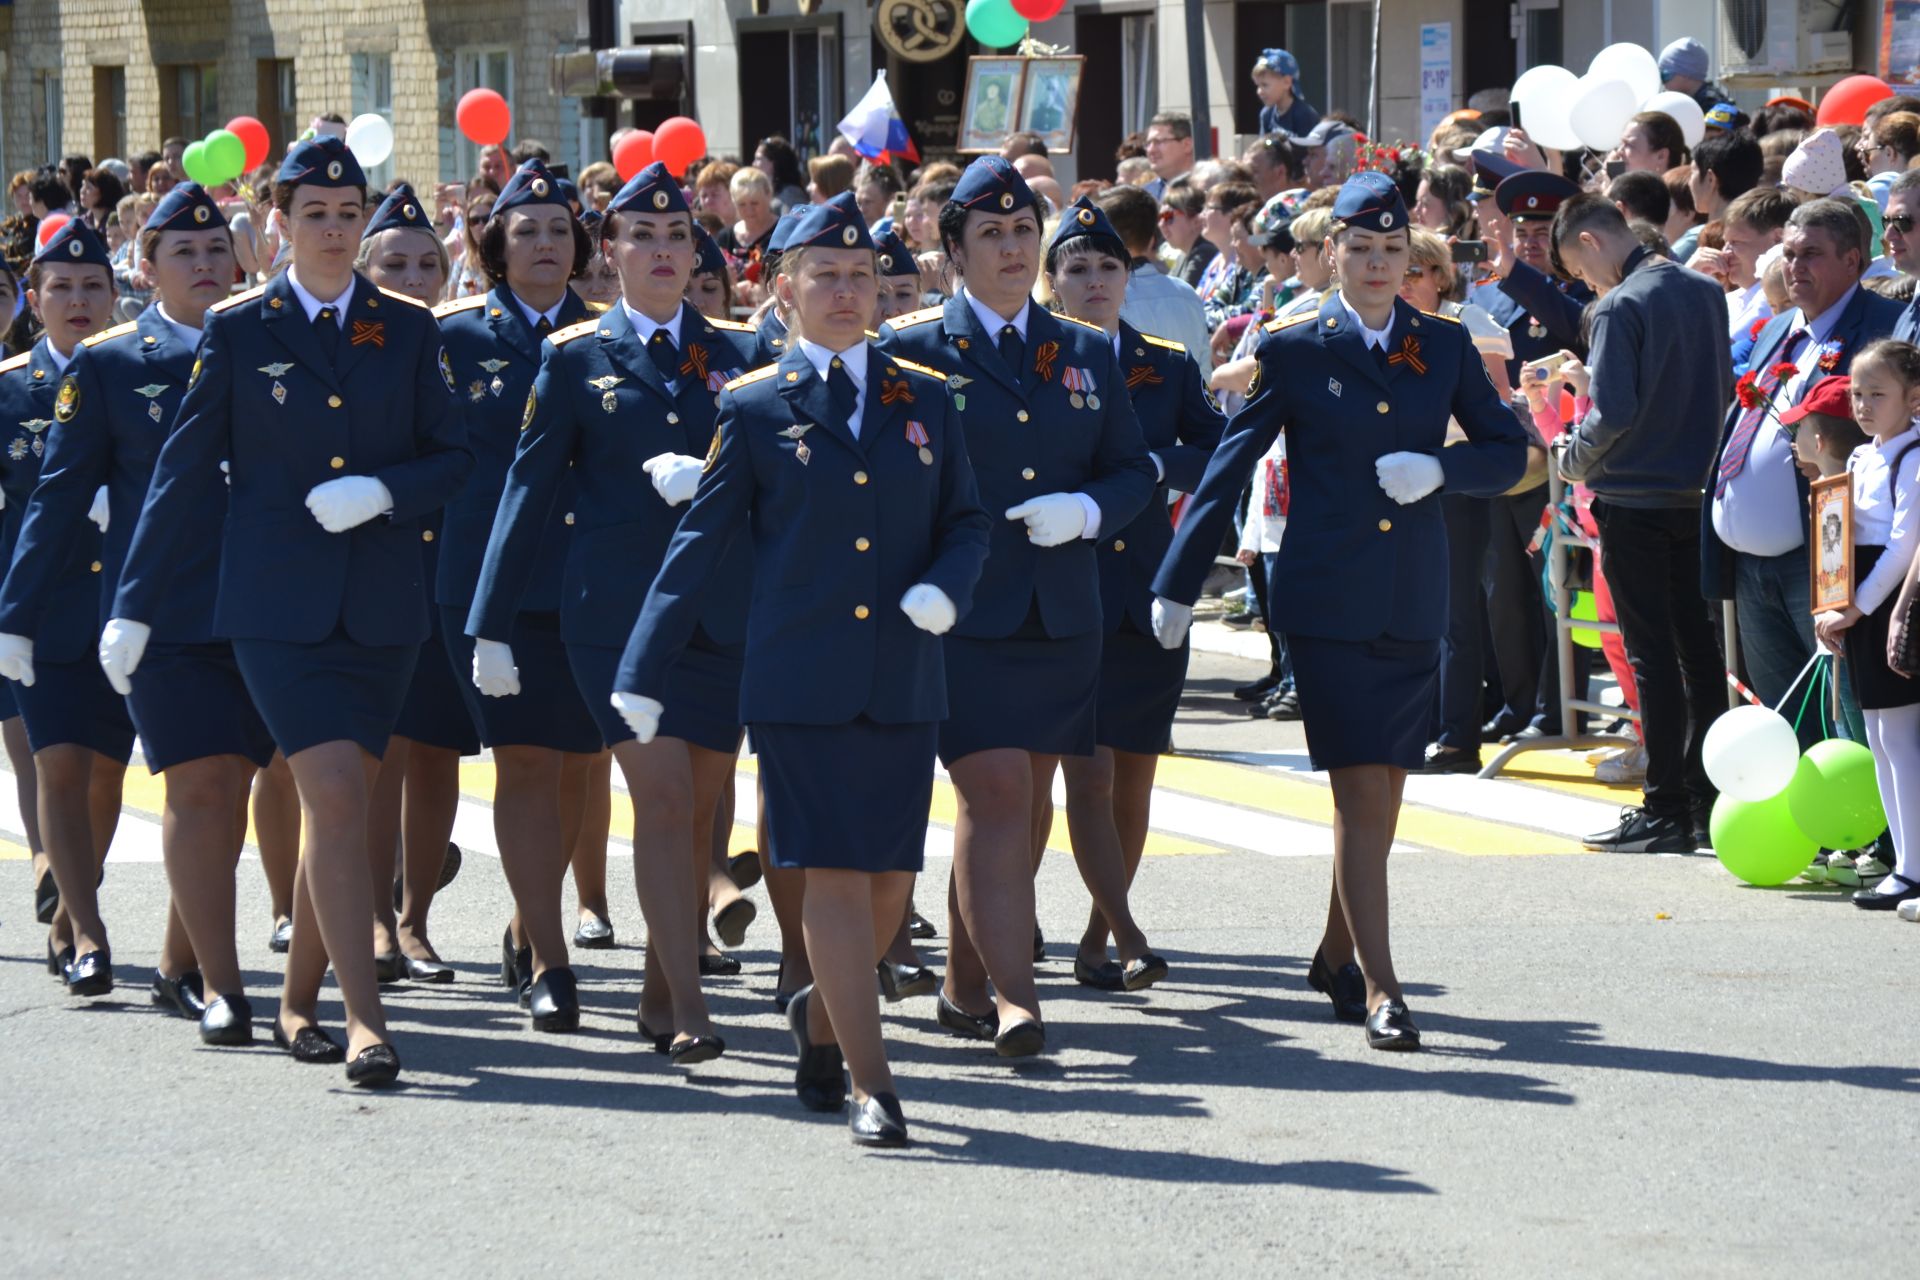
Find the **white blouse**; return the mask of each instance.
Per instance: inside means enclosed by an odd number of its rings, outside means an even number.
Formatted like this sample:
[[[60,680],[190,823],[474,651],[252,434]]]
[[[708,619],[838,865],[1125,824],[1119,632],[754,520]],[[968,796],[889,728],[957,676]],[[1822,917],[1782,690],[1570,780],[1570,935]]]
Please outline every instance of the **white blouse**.
[[[1915,526],[1920,525],[1920,427],[1913,427],[1884,445],[1871,439],[1854,450],[1846,467],[1852,479],[1853,539],[1855,546],[1879,546],[1885,548],[1871,572],[1855,586],[1854,602],[1863,614],[1871,614],[1900,588],[1920,546]],[[1901,454],[1898,477],[1890,474],[1889,460]]]

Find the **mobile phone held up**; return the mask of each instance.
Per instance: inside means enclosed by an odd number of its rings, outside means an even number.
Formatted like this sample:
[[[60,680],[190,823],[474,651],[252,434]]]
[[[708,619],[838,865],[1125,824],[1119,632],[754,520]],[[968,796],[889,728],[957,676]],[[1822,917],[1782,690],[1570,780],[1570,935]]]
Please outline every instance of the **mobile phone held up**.
[[[1480,263],[1486,261],[1488,256],[1486,242],[1482,240],[1454,240],[1451,245],[1451,260],[1455,263]]]

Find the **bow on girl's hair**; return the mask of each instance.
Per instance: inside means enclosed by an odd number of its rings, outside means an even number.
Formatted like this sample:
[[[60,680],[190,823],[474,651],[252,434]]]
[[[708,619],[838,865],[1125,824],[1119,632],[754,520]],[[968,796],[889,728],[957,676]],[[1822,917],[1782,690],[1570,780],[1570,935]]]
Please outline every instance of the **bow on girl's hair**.
[[[1411,368],[1416,375],[1424,375],[1428,368],[1420,353],[1419,341],[1410,334],[1403,338],[1401,350],[1389,355],[1387,362],[1390,366],[1405,365]]]

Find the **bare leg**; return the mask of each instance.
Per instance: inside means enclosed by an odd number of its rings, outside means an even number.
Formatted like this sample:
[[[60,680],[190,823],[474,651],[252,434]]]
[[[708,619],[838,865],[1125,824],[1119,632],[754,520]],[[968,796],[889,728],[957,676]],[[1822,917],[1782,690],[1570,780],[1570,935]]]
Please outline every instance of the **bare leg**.
[[[879,1010],[872,974],[878,956],[884,951],[891,932],[883,922],[902,917],[911,887],[912,875],[902,872],[876,874],[840,869],[806,870],[807,887],[804,910],[806,943],[814,968],[816,987],[825,1008],[814,1014],[815,1002],[809,1002],[809,1036],[821,1043],[837,1040],[849,1070],[856,1102],[875,1092],[895,1091],[884,1047]]]
[[[1095,917],[1104,921],[1097,934],[1091,925],[1080,941],[1079,958],[1096,967],[1106,960],[1106,931],[1110,927],[1116,937],[1121,964],[1129,963],[1149,950],[1147,938],[1133,919],[1128,900],[1129,871],[1115,817],[1115,752],[1101,746],[1091,758],[1071,757],[1061,760],[1067,783],[1067,815],[1076,866],[1094,902]]]
[[[377,956],[389,955],[397,950],[395,914],[392,905],[390,888],[395,878],[399,849],[404,783],[413,745],[410,739],[396,735],[390,738],[387,753],[382,759],[369,803],[368,844],[370,882],[373,887],[372,953]]]
[[[346,1011],[349,1057],[389,1038],[368,945],[367,926],[372,907],[366,844],[369,801],[381,762],[351,741],[332,741],[299,751],[289,758],[301,802],[304,837],[301,881],[310,897],[312,921],[333,967]],[[295,944],[299,943],[302,921],[296,913]]]
[[[562,921],[561,895],[568,846],[564,837],[561,781],[566,757],[560,751],[523,745],[495,747],[496,785],[494,800],[494,825],[504,871],[517,906],[518,933],[532,949],[535,978],[550,967],[568,966],[567,940]]]
[[[1001,1022],[1040,1018],[1033,973],[1034,896],[1032,870],[1036,777],[1048,777],[1057,760],[1011,748],[975,752],[948,767],[958,796],[950,947],[946,983],[948,1000],[975,1011],[985,1004],[984,978],[992,981]]]
[[[254,828],[264,874],[268,882],[275,923],[292,917],[295,874],[299,856],[301,833],[299,800],[291,771],[284,757],[277,751],[268,766],[258,772],[254,786]]]
[[[411,747],[403,794],[402,817],[402,900],[396,924],[400,948],[417,961],[438,958],[428,938],[427,918],[440,879],[458,808],[460,754],[455,750],[414,742]],[[379,881],[375,883],[376,900],[380,900]]]
[[[84,746],[65,744],[45,748],[35,753],[40,820],[50,867],[61,895],[61,912],[77,955],[108,948],[106,932],[98,911],[97,882],[100,863],[92,836],[91,773],[100,756]]]
[[[604,920],[611,919],[607,885],[607,862],[611,812],[611,784],[612,752],[603,751],[590,755],[568,755],[563,772],[561,797],[563,838],[569,851],[578,911],[582,917],[590,913]]]
[[[174,918],[178,918],[203,978],[208,997],[242,995],[244,987],[235,938],[236,893],[235,878],[243,833],[236,829],[235,809],[243,807],[253,770],[251,762],[240,756],[222,755],[196,759],[171,766],[164,773],[163,854],[172,895],[168,933],[171,938]],[[162,971],[176,978],[182,969],[168,967],[169,957],[163,956]]]
[[[709,805],[719,782],[711,778],[703,788],[697,779],[694,754],[715,757],[676,738],[657,738],[652,743],[623,742],[613,748],[634,806],[636,888],[648,932],[646,970],[639,1011],[650,1027],[664,1025],[668,1005],[677,1039],[710,1034],[712,1026],[699,981],[697,932],[693,925],[697,888],[691,874],[696,848],[704,861],[705,844],[696,844],[695,808],[698,794],[705,789]],[[708,834],[702,822],[698,835]]]
[[[1335,884],[1345,923],[1367,982],[1369,1011],[1377,1007],[1382,1000],[1401,997],[1401,989],[1390,958],[1387,861],[1394,836],[1407,771],[1374,764],[1333,770],[1329,773],[1334,796]],[[1337,965],[1341,961],[1329,951],[1328,962]]]

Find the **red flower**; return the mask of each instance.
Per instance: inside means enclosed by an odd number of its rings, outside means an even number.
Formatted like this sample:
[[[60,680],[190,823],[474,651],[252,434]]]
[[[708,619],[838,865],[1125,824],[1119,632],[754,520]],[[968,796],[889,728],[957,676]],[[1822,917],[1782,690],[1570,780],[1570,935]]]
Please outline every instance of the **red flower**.
[[[1752,409],[1758,407],[1765,402],[1766,398],[1756,384],[1755,375],[1750,371],[1741,375],[1736,384],[1736,396],[1742,409]]]
[[[1401,151],[1397,148],[1390,148],[1387,153],[1388,157],[1392,162],[1397,164],[1401,159]]]
[[[1762,317],[1755,320],[1750,327],[1749,332],[1749,338],[1756,339],[1769,321],[1769,317]]]
[[[1798,375],[1798,366],[1791,362],[1780,362],[1771,367],[1769,371],[1777,386]]]

